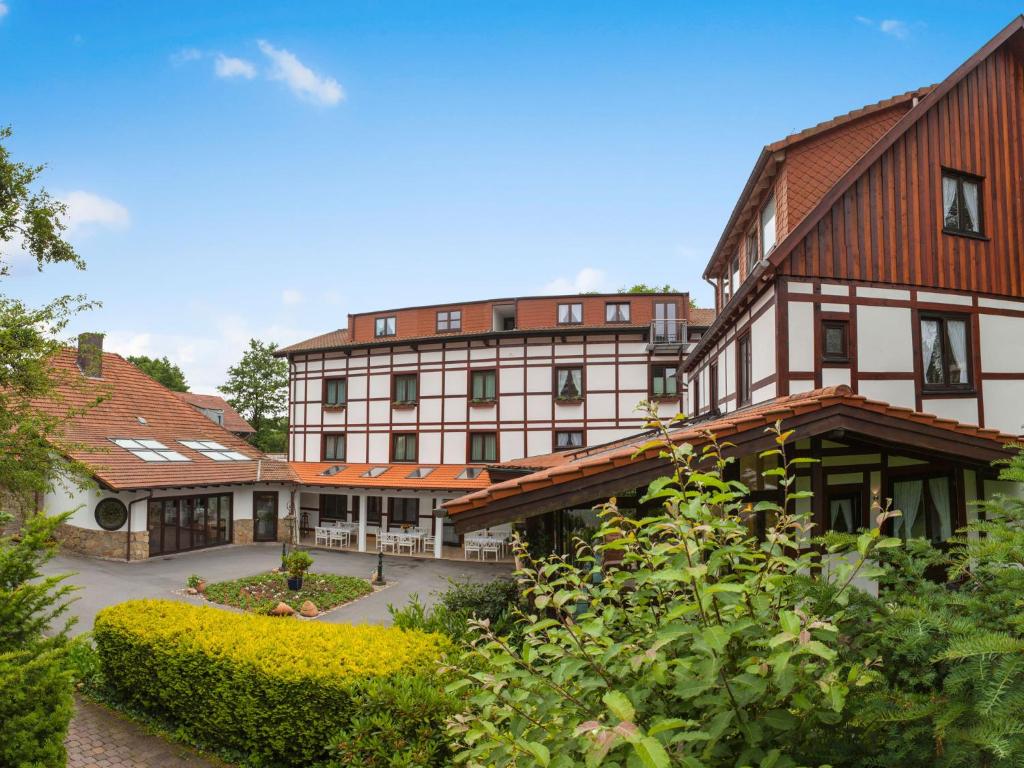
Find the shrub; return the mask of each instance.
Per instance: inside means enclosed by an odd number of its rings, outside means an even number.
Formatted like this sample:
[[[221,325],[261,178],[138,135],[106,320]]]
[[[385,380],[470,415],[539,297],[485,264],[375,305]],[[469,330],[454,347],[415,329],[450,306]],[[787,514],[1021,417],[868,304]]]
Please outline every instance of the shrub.
[[[287,554],[283,559],[282,564],[284,569],[291,577],[296,578],[301,577],[312,566],[314,559],[307,551],[296,549]]]
[[[590,541],[580,541],[575,559],[555,556],[536,561],[518,544],[519,581],[530,607],[522,610],[523,642],[514,646],[481,621],[466,666],[479,666],[450,689],[469,691],[472,708],[454,718],[450,728],[461,749],[457,759],[472,765],[527,766],[751,766],[793,768],[805,741],[827,737],[840,724],[849,691],[874,679],[863,660],[839,658],[840,640],[836,626],[855,576],[872,577],[875,570],[864,562],[879,547],[898,546],[898,540],[883,538],[877,529],[857,537],[858,557],[833,568],[839,585],[826,614],[811,612],[795,586],[804,573],[820,573],[820,556],[813,550],[799,551],[809,536],[810,520],[794,511],[798,500],[810,495],[795,488],[792,470],[805,459],[788,460],[783,449],[788,434],[775,429],[778,447],[761,455],[779,460],[779,468],[767,471],[784,492],[784,505],[758,501],[752,511],[768,511],[776,519],[762,543],[748,531],[742,515],[747,512],[746,487],[724,477],[727,463],[712,440],[699,455],[690,445],[673,446],[662,424],[662,438],[640,449],[656,447],[676,466],[672,475],[652,482],[641,502],[649,508],[640,520],[620,513],[613,499],[601,509],[601,525]]]
[[[268,573],[208,585],[204,594],[209,601],[241,608],[254,613],[267,613],[281,601],[298,610],[306,600],[311,600],[322,611],[350,602],[372,592],[373,588],[366,579],[332,574],[308,574],[304,577],[302,589],[296,590],[288,589],[285,575],[280,573]]]
[[[457,641],[468,638],[470,619],[486,620],[497,634],[504,635],[514,634],[517,626],[511,611],[518,598],[518,590],[514,582],[502,578],[491,582],[476,583],[449,581],[449,588],[439,595],[438,601],[431,608],[421,603],[417,594],[412,594],[408,604],[402,608],[388,606],[394,625],[400,628],[442,633]]]
[[[41,567],[56,550],[51,534],[68,516],[49,516],[34,514],[26,519],[18,538],[0,536],[0,765],[25,766],[62,765],[65,757],[64,740],[73,709],[71,676],[67,670],[66,637],[67,623],[60,627],[52,626],[67,608],[66,599],[72,588],[62,584],[63,576],[42,576]],[[0,512],[0,527],[11,518]],[[45,632],[56,630],[47,638]]]
[[[373,682],[413,675],[420,670],[432,670],[450,645],[442,636],[369,625],[356,626],[290,621],[168,601],[144,600],[123,603],[100,611],[95,620],[94,637],[106,681],[120,701],[173,724],[183,735],[202,745],[238,750],[258,760],[306,766],[324,758],[332,737],[358,714],[365,688]]]
[[[186,587],[193,589],[197,589],[199,585],[203,580],[201,576],[193,573],[187,578],[186,583]]]

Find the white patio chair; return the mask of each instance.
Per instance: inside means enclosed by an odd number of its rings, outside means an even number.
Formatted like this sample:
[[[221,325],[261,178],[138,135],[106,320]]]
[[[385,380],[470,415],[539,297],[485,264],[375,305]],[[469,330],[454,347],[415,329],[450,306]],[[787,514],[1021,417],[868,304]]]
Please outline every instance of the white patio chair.
[[[332,528],[329,532],[329,546],[333,547],[336,546],[340,548],[346,546],[348,543],[348,532],[338,528]]]
[[[496,561],[499,559],[500,543],[496,540],[482,544],[480,559],[486,559],[486,555],[492,552]]]
[[[390,551],[395,552],[396,542],[393,534],[379,533],[377,537],[378,548],[381,552],[390,550]]]
[[[412,555],[416,545],[415,539],[411,536],[405,535],[401,535],[397,537],[397,550],[399,553],[404,549],[408,550],[408,554]]]
[[[421,537],[420,541],[424,552],[428,551],[433,551],[434,547],[435,539],[435,535],[425,535]]]
[[[317,526],[315,529],[315,545],[329,546],[330,534],[329,528],[321,526]]]
[[[467,540],[464,543],[464,557],[466,560],[470,559],[470,553],[475,552],[478,559],[482,559],[481,544],[478,540]]]

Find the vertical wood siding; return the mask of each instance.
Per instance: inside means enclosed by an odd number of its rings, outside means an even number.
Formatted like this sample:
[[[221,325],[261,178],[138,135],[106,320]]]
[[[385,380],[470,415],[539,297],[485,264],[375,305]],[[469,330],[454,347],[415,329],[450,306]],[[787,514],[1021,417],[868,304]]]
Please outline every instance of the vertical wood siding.
[[[795,248],[780,267],[784,274],[939,287],[983,293],[1020,296],[1024,290],[1024,183],[1024,144],[1020,130],[1024,113],[1024,65],[1006,45],[981,62],[967,77],[935,104],[868,169]],[[942,230],[941,168],[970,172],[984,178],[981,191],[984,240],[943,234]]]

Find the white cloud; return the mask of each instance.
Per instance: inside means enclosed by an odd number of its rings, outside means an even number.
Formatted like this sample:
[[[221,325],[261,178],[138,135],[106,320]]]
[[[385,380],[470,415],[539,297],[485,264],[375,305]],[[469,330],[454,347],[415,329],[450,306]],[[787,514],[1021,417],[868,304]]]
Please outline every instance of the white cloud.
[[[854,17],[856,21],[864,25],[878,30],[882,33],[901,40],[907,39],[910,35],[910,28],[906,21],[891,19],[884,19],[877,22],[870,18],[858,15]]]
[[[283,289],[282,296],[282,302],[286,305],[296,305],[302,302],[303,296],[299,290],[292,288]]]
[[[113,229],[124,229],[130,224],[130,215],[127,208],[115,201],[87,191],[77,190],[60,197],[67,207],[67,223],[69,232],[73,233],[94,227]]]
[[[188,47],[180,50],[171,55],[171,62],[176,65],[180,65],[189,62],[198,60],[203,57],[203,53],[199,49]]]
[[[320,76],[304,64],[293,54],[286,50],[276,48],[263,39],[256,42],[261,51],[271,62],[271,67],[267,75],[270,79],[284,82],[294,94],[303,99],[319,105],[332,106],[338,104],[345,98],[344,90],[338,82],[330,77]]]
[[[9,11],[9,6],[4,2],[0,2],[0,19],[7,15]]]
[[[590,267],[584,267],[572,278],[559,277],[545,284],[542,290],[547,294],[567,294],[609,291],[606,273],[602,270]]]
[[[253,79],[256,75],[256,68],[252,63],[244,59],[228,56],[222,53],[217,53],[214,62],[214,71],[217,76],[223,78],[241,77],[247,79]]]

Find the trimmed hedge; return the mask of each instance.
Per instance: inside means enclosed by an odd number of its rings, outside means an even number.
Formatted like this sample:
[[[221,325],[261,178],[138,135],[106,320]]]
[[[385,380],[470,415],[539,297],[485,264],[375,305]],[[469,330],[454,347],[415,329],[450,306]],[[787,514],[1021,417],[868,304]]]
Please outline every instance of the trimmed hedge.
[[[334,736],[356,717],[367,689],[383,679],[398,679],[423,670],[433,670],[450,645],[441,635],[367,625],[337,625],[234,613],[215,608],[161,600],[138,600],[106,608],[97,615],[93,634],[106,681],[119,698],[171,723],[199,744],[234,749],[267,764],[309,765],[326,758]]]

